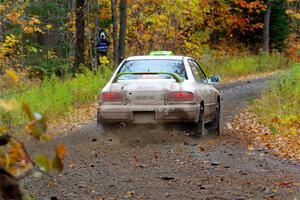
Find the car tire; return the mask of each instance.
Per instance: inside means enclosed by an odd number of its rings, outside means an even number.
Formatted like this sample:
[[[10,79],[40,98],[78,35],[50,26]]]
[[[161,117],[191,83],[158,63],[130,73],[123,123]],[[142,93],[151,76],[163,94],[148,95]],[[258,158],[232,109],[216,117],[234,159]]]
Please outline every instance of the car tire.
[[[211,124],[211,128],[214,134],[218,136],[220,135],[220,131],[221,131],[220,127],[221,123],[220,124],[221,114],[221,106],[219,101],[216,107],[215,117],[214,118]]]
[[[204,106],[202,105],[200,106],[199,115],[198,121],[195,125],[194,123],[193,131],[194,135],[201,136],[201,137],[205,136],[205,126],[204,111]]]

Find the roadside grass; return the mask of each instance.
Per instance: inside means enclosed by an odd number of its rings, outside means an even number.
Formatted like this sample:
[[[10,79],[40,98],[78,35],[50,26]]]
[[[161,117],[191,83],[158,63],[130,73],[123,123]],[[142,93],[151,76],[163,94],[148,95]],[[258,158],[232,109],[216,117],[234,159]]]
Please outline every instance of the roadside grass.
[[[294,67],[280,74],[274,79],[269,82],[269,89],[265,91],[262,95],[260,99],[256,100],[252,107],[254,111],[259,114],[260,119],[262,123],[268,126],[273,134],[283,134],[300,135],[300,64],[295,64]]]
[[[109,78],[112,70],[106,70],[105,76],[99,72],[95,74],[89,70],[83,74],[79,74],[74,78],[65,78],[64,80],[54,77],[44,80],[40,86],[32,86],[31,88],[24,90],[19,87],[20,92],[14,90],[12,94],[8,95],[6,90],[4,98],[9,99],[15,99],[19,102],[23,102],[27,103],[33,112],[39,112],[47,119],[52,119],[65,117],[72,113],[79,106],[95,102],[97,95],[104,86]],[[6,113],[0,109],[0,123],[8,125],[20,125],[26,122],[26,117],[20,108],[11,113]]]
[[[274,53],[270,54],[250,55],[245,56],[235,57],[224,57],[216,59],[212,59],[211,57],[203,57],[200,61],[208,75],[213,75],[215,74],[220,75],[223,81],[233,80],[245,76],[264,73],[267,72],[271,72],[288,68],[292,66],[292,61],[285,56],[279,53]]]

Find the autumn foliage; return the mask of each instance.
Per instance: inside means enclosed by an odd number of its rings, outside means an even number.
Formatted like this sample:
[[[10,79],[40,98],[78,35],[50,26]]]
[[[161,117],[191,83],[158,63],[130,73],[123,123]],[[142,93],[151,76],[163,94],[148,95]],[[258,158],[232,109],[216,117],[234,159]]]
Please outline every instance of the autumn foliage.
[[[200,59],[205,55],[216,57],[239,55],[241,51],[256,55],[259,51],[262,44],[263,16],[268,4],[263,0],[231,0],[227,1],[193,0],[188,1],[176,0],[159,1],[155,0],[128,0],[128,13],[126,43],[127,55],[146,54],[153,50],[171,50],[178,54],[189,55]],[[62,2],[58,0],[48,2],[43,0],[26,2],[10,0],[0,3],[0,15],[1,19],[0,30],[0,72],[5,72],[6,68],[12,68],[18,72],[25,71],[28,76],[41,78],[52,74],[63,76],[69,72],[75,61],[76,31],[76,10],[71,2]],[[91,69],[95,69],[95,41],[98,29],[103,27],[109,33],[110,39],[112,36],[111,1],[107,0],[99,1],[92,0],[85,3],[84,16],[84,64]],[[284,8],[293,19],[293,27],[297,30],[298,18],[298,12],[295,1],[289,0]],[[298,45],[291,42],[287,46],[289,50],[288,54],[293,58],[298,57],[299,51]],[[285,35],[282,39],[285,45],[289,41]],[[112,48],[108,57],[113,58]],[[299,38],[298,34],[293,41],[298,42]],[[272,49],[276,51],[276,45],[271,44]],[[287,28],[288,24],[279,27]],[[276,2],[284,2],[284,0],[276,0]],[[272,34],[278,36],[278,32]],[[77,70],[82,72],[81,67]],[[47,13],[42,11],[48,9]]]

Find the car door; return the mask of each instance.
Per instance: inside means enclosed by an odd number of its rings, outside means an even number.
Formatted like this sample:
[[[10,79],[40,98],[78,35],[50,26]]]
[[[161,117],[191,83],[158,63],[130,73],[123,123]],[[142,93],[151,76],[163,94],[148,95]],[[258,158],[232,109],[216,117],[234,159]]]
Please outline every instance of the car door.
[[[206,75],[201,67],[196,61],[191,59],[189,62],[190,65],[193,73],[196,80],[199,85],[199,91],[202,96],[204,100],[205,110],[205,115],[206,117],[210,117],[214,115],[215,111],[216,102],[214,93],[215,91],[213,87],[213,86],[208,83],[208,79]]]

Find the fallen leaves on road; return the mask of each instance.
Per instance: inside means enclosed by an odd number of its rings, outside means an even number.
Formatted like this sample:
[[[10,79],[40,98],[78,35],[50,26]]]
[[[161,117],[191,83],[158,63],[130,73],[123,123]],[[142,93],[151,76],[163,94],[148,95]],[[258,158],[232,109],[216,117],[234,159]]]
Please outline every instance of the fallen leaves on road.
[[[91,121],[92,120],[96,121],[95,117],[98,104],[96,103],[95,103],[83,106],[76,108],[76,109],[73,114],[67,117],[63,116],[61,118],[51,119],[48,121],[49,127],[49,132],[55,133],[58,134],[66,133],[70,133],[70,131],[78,130],[80,128],[85,124]]]
[[[205,152],[205,148],[203,146],[199,146],[200,152]]]
[[[273,134],[270,128],[260,123],[258,115],[254,113],[249,111],[247,109],[242,111],[237,115],[235,117],[232,122],[227,124],[227,128],[232,131],[244,141],[248,142],[248,150],[252,151],[256,145],[261,148],[266,148],[270,150],[277,156],[288,158],[295,160],[300,161],[300,135],[284,134]]]

